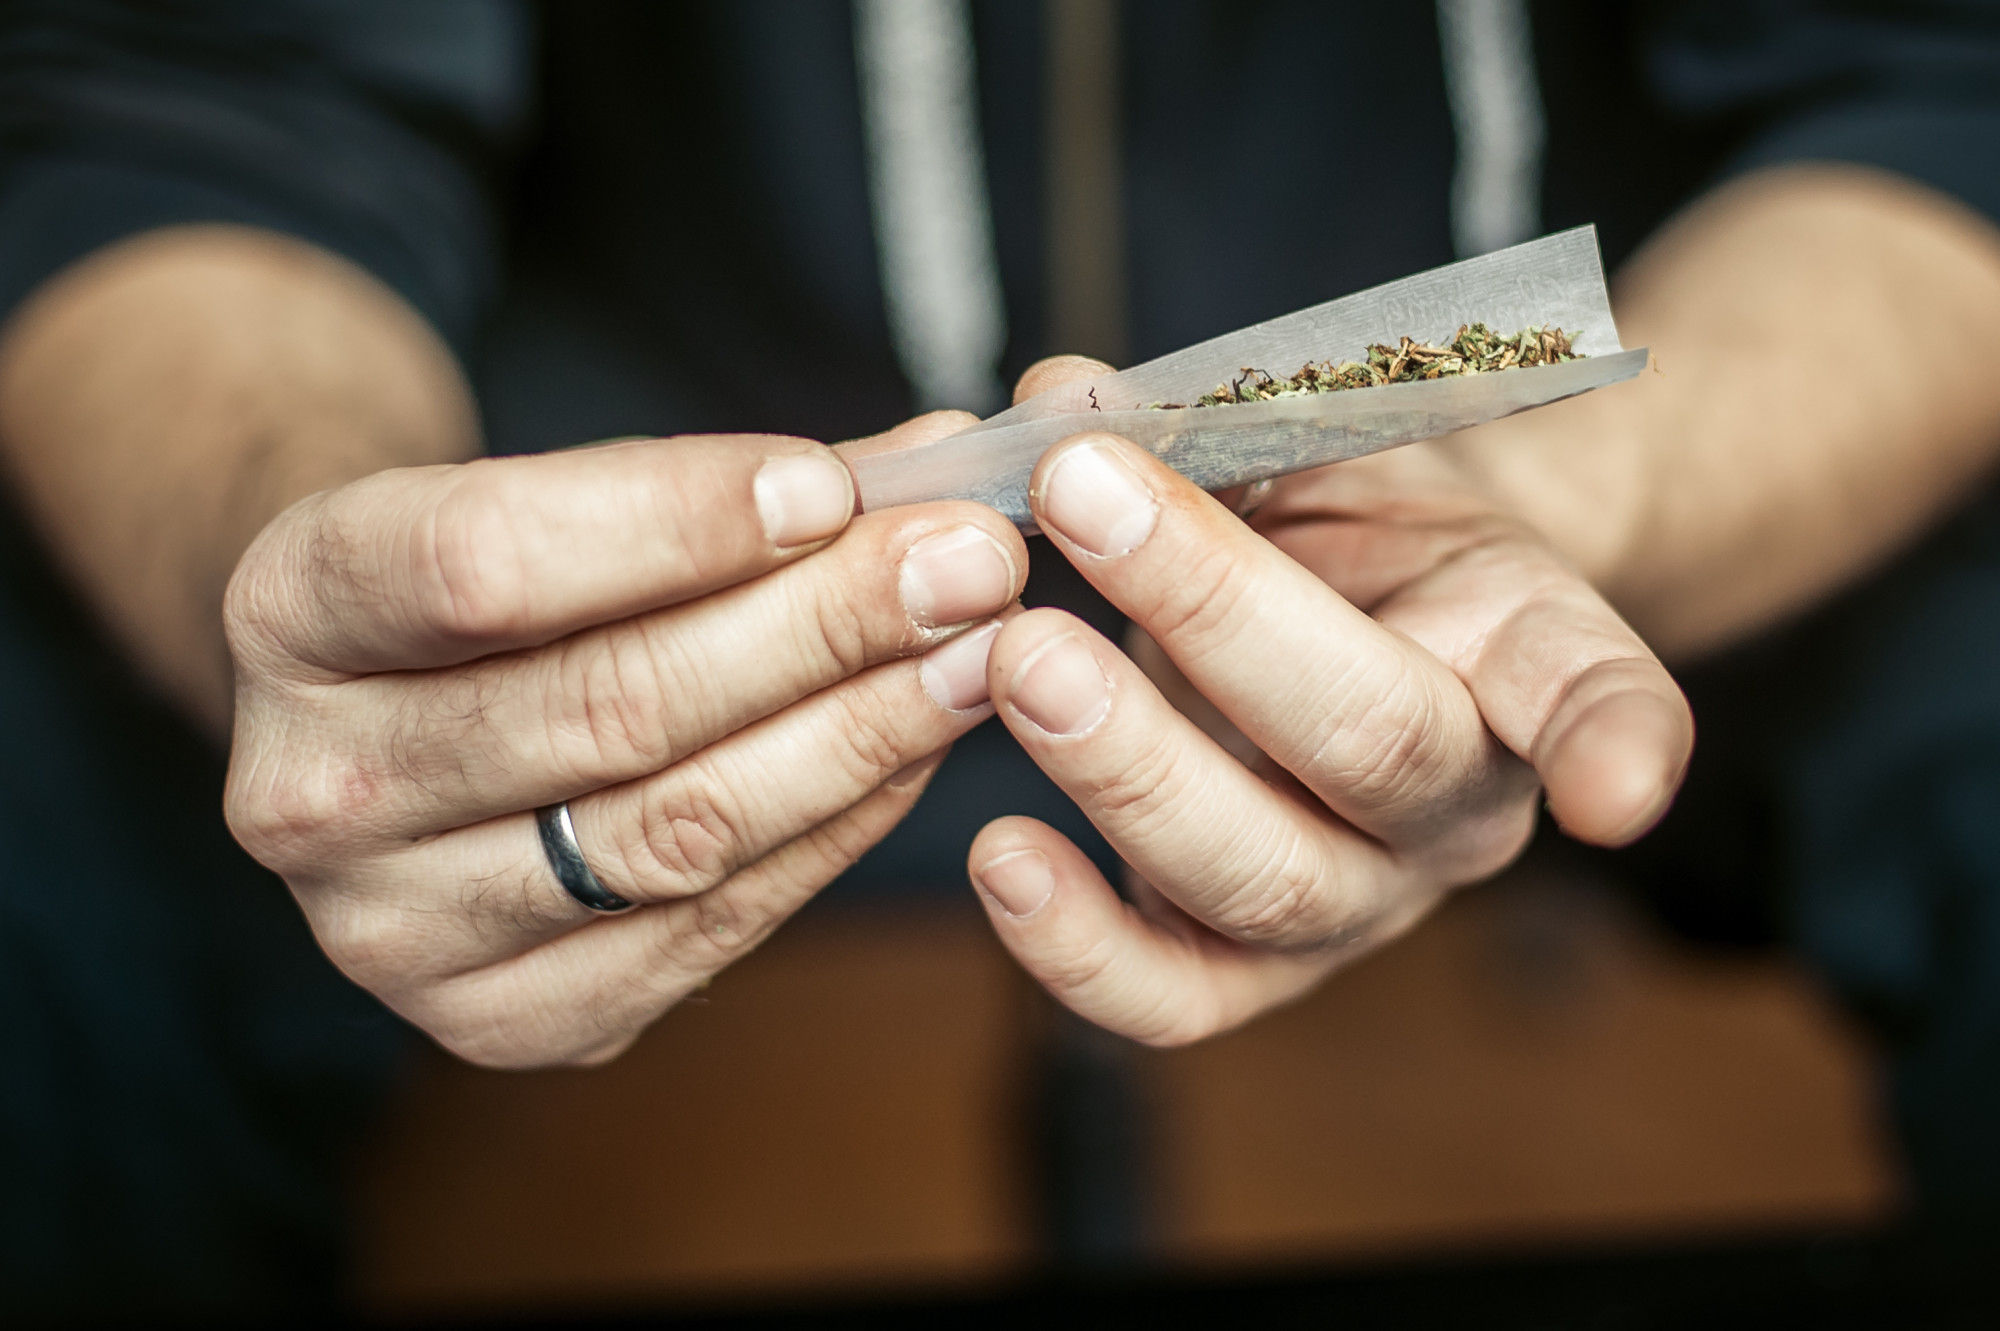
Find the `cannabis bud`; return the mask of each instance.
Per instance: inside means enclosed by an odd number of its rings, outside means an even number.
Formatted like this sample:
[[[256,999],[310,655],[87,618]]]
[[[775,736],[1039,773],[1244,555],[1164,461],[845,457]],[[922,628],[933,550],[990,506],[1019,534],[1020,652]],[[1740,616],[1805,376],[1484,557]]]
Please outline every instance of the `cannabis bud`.
[[[1403,336],[1397,346],[1376,343],[1368,348],[1366,363],[1354,361],[1309,363],[1290,378],[1277,378],[1262,370],[1245,367],[1239,377],[1198,398],[1193,407],[1222,406],[1559,363],[1585,358],[1573,348],[1571,335],[1556,327],[1530,326],[1509,337],[1501,337],[1483,323],[1464,324],[1445,346],[1436,346]],[[1157,408],[1170,409],[1191,404],[1157,403]]]

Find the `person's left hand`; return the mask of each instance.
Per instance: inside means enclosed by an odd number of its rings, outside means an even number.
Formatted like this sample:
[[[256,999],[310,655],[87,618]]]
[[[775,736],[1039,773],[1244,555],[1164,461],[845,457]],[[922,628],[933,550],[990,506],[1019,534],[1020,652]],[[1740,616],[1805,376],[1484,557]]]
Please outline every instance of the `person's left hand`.
[[[1147,636],[1148,672],[1074,617],[1052,608],[1029,611],[1003,628],[989,655],[988,686],[1003,723],[1102,831],[1136,874],[1128,906],[1073,843],[1031,818],[1001,818],[980,832],[968,865],[1002,942],[1060,1000],[1091,1021],[1151,1044],[1202,1039],[1306,991],[1339,964],[1408,928],[1452,888],[1491,875],[1514,858],[1531,836],[1541,793],[1570,834],[1605,845],[1633,840],[1663,813],[1693,745],[1691,715],[1667,671],[1612,609],[1541,537],[1482,497],[1441,450],[1418,445],[1290,479],[1258,515],[1256,530],[1129,441],[1098,433],[1065,440],[1040,461],[1030,489],[1036,518],[1053,542]],[[1160,688],[1190,685],[1213,707],[1205,729],[1170,703]],[[1042,366],[1039,387],[1073,367]]]

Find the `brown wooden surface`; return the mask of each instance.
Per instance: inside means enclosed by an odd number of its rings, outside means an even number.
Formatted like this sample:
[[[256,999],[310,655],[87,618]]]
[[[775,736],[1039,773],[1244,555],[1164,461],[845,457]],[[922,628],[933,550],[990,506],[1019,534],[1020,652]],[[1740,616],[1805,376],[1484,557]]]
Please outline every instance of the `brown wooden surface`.
[[[1519,878],[1465,895],[1403,942],[1336,977],[1309,1000],[1219,1041],[1159,1056],[1153,1064],[1166,1194],[1166,1246],[1179,1258],[1209,1263],[1628,1236],[1667,1236],[1884,1218],[1895,1205],[1896,1183],[1875,1116],[1868,1054],[1799,972],[1769,959],[1723,959],[1664,944],[1603,894],[1558,883]]]
[[[429,1056],[362,1166],[360,1279],[364,1304],[385,1311],[628,1305],[738,1291],[957,1284],[998,1279],[1022,1267],[1030,1250],[1018,1088],[1035,996],[970,909],[801,921],[663,1020],[618,1062],[593,1071],[490,1073]]]
[[[1206,1046],[1138,1058],[1157,1161],[1161,1255],[1185,1265],[1228,1265],[1614,1236],[1670,1236],[1882,1217],[1895,1205],[1896,1183],[1875,1122],[1866,1054],[1795,970],[1770,960],[1717,960],[1665,945],[1599,893],[1521,877],[1466,894],[1408,939],[1340,976],[1307,1002]],[[662,1023],[620,1062],[600,1071],[495,1075],[428,1058],[363,1164],[358,1183],[363,1301],[382,1312],[597,1307],[838,1290],[997,1284],[1031,1269],[1035,1257],[1024,1097],[1034,1044],[1047,1026],[1037,1001],[971,910],[924,908],[807,917]]]

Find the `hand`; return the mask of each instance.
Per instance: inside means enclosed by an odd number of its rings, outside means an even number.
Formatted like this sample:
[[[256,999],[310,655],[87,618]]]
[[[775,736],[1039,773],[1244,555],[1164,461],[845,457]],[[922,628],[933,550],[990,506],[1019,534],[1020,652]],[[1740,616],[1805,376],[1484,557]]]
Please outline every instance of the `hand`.
[[[231,582],[226,615],[238,684],[228,803],[231,826],[250,852],[285,876],[328,955],[351,976],[460,1056],[497,1067],[603,1059],[620,1051],[650,1021],[743,953],[890,829],[912,806],[952,740],[988,714],[984,657],[1026,574],[1020,535],[993,511],[963,502],[919,506],[853,519],[849,473],[827,448],[796,439],[700,437],[615,444],[549,455],[385,472],[295,504],[257,538]],[[595,916],[569,897],[546,866],[531,811],[564,799],[595,875],[640,909]],[[941,412],[901,427],[928,437],[963,427],[965,417]]]
[[[1129,906],[1066,838],[1032,819],[1003,818],[981,831],[968,862],[1001,940],[1058,999],[1098,1024],[1153,1044],[1185,1043],[1227,1028],[1306,991],[1338,965],[1411,926],[1449,890],[1503,868],[1531,837],[1540,792],[1572,835],[1610,845],[1634,839],[1665,811],[1693,743],[1691,716],[1666,671],[1606,603],[1536,535],[1481,496],[1440,451],[1417,445],[1282,483],[1251,527],[1137,447],[1109,435],[1084,435],[1057,446],[1037,466],[1030,497],[1043,532],[1157,647],[1156,652],[1241,735],[1249,766],[1172,705],[1145,672],[1075,618],[1048,608],[1025,613],[1003,627],[989,657],[989,691],[1005,724],[1106,835],[1136,874]]]

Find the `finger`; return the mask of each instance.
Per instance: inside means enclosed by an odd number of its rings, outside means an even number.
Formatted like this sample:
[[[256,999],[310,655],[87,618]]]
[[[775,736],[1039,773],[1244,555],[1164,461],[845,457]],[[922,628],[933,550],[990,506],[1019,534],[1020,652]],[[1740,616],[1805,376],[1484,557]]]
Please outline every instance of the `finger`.
[[[350,852],[358,835],[393,843],[504,813],[533,808],[657,771],[756,720],[872,665],[924,649],[950,635],[954,625],[991,616],[1017,598],[1026,578],[1026,548],[1014,526],[983,506],[953,502],[903,508],[859,519],[832,546],[763,578],[685,604],[583,632],[539,650],[494,657],[424,674],[387,674],[300,689],[283,712],[285,729],[268,734],[254,753],[239,753],[234,778],[246,809],[338,809],[340,817],[317,820]],[[333,849],[280,821],[256,848],[280,869]],[[341,762],[302,764],[300,754],[345,754]]]
[[[621,915],[601,917],[531,952],[408,994],[390,1003],[456,1054],[483,1066],[510,1067],[599,1062],[617,1053],[652,1021],[761,943],[773,929],[864,854],[908,813],[938,768],[934,758],[899,776],[866,799],[702,895]]]
[[[834,447],[835,454],[850,465],[857,459],[881,452],[899,452],[956,434],[979,422],[979,417],[969,412],[948,409],[929,412],[905,422],[888,431],[843,442]]]
[[[1375,609],[1380,619],[1430,650],[1466,681],[1487,725],[1511,750],[1534,764],[1559,823],[1582,840],[1619,845],[1638,837],[1664,813],[1684,774],[1694,740],[1692,714],[1669,673],[1604,599],[1540,541],[1505,522],[1460,526],[1456,547],[1384,593]],[[1276,526],[1271,539],[1310,567],[1329,565],[1354,544],[1355,534],[1329,522]]]
[[[804,700],[660,773],[572,802],[572,817],[597,876],[615,893],[641,905],[701,894],[860,800],[911,765],[949,744],[992,714],[985,683],[987,656],[1002,624],[996,620],[934,650],[921,661],[881,667]]]
[[[884,443],[903,448],[939,440],[960,432],[979,422],[979,418],[971,412],[953,409],[940,409],[921,414],[886,431],[844,442],[840,447],[844,450]]]
[[[1256,949],[1197,927],[1173,927],[1121,901],[1088,858],[1058,832],[1032,819],[1011,816],[988,825],[974,841],[968,860],[972,878],[1001,942],[1054,997],[1081,1016],[1116,1033],[1154,1045],[1180,1045],[1218,1033],[1309,990],[1348,953],[1338,950],[1301,954]]]
[[[293,661],[326,671],[357,672],[436,665],[541,642],[752,578],[839,532],[854,510],[851,474],[831,451],[810,441],[770,436],[691,436],[386,472],[310,498],[273,523],[248,554],[231,586],[230,621],[239,651],[276,668]]]
[[[1043,359],[1030,366],[1016,382],[1012,400],[1016,404],[1067,383],[1096,378],[1115,372],[1113,367],[1102,361],[1079,355],[1058,355]]]
[[[1256,744],[1343,817],[1402,850],[1422,849],[1449,877],[1490,871],[1502,841],[1511,843],[1523,802],[1532,799],[1533,775],[1495,746],[1466,687],[1435,656],[1374,621],[1162,463],[1120,438],[1094,433],[1060,443],[1039,462],[1029,491],[1038,522],[1086,577],[1160,645],[1192,683]]]
[[[1410,892],[1429,892],[1433,874],[1417,878],[1400,858],[1317,806],[1257,777],[1173,708],[1126,657],[1074,617],[1050,608],[1025,612],[1002,628],[989,657],[989,690],[999,715],[1028,754],[1080,807],[1130,865],[1193,915],[1233,939],[1282,947],[1319,947],[1363,933]],[[1523,837],[1534,812],[1526,800],[1517,817]]]
[[[1114,367],[1105,362],[1081,355],[1065,354],[1046,358],[1030,366],[1017,381],[1012,400],[1016,405],[1039,394],[1069,383],[1091,380],[1116,372]],[[1251,487],[1240,485],[1216,492],[1217,499],[1233,512]]]
[[[801,701],[652,775],[569,802],[574,836],[594,874],[608,890],[638,906],[699,895],[922,765],[991,713],[985,694],[986,655],[1000,627],[996,622],[951,641],[921,658],[879,667]],[[369,983],[445,976],[487,966],[597,919],[564,889],[547,864],[531,815],[515,814],[425,840],[361,865],[350,859],[343,868],[343,892],[314,922],[328,951]]]

